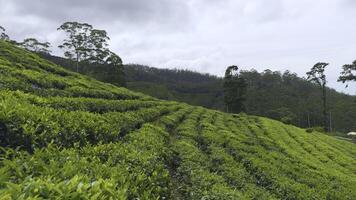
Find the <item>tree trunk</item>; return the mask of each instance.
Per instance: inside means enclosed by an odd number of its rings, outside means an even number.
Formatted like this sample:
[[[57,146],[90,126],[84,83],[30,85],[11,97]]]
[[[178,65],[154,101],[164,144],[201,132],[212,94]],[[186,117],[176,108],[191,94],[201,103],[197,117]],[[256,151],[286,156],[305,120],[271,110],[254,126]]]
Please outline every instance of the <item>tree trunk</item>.
[[[329,116],[329,131],[332,132],[332,114],[330,111]]]
[[[328,124],[327,119],[326,102],[326,88],[324,83],[323,85],[323,89],[322,87],[323,91],[323,115],[324,127],[325,131],[329,131],[327,130],[328,128],[327,129]]]
[[[79,55],[77,52],[76,66],[76,71],[78,74],[79,70]]]

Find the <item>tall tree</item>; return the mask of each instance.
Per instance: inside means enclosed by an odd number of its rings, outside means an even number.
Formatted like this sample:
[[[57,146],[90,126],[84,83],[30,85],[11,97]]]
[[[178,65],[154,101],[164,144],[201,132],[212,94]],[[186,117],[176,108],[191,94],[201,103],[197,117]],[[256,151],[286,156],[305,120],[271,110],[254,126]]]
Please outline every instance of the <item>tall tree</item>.
[[[343,83],[351,81],[356,81],[356,60],[351,64],[346,64],[342,67],[343,69],[340,76],[338,80],[339,82],[343,82]],[[348,84],[345,86],[348,87]]]
[[[235,113],[239,113],[245,110],[245,106],[244,105],[246,89],[247,85],[245,80],[241,77],[239,76],[238,67],[236,66],[229,66],[226,70],[225,74],[223,88],[224,86],[224,101],[226,106],[227,112]]]
[[[77,73],[79,70],[79,62],[84,61],[91,63],[96,63],[101,64],[106,63],[106,60],[113,54],[108,48],[108,40],[110,39],[107,35],[107,31],[103,30],[94,29],[93,26],[86,23],[70,22],[65,22],[56,30],[62,30],[67,34],[68,38],[64,40],[63,44],[59,45],[59,48],[65,49],[64,55],[68,58],[76,61],[77,67]]]
[[[70,22],[66,22],[60,26],[57,30],[61,30],[65,32],[67,34],[68,38],[63,41],[63,44],[62,44],[57,47],[64,49],[64,55],[68,58],[76,61],[76,70],[78,73],[79,69],[79,62],[85,59],[87,59],[89,49],[89,45],[88,42],[90,33],[93,28],[92,26],[86,23]]]
[[[6,33],[6,29],[4,27],[0,26],[0,39],[3,40],[9,40],[9,37]]]
[[[319,62],[314,65],[309,72],[306,73],[308,77],[307,76],[307,80],[313,83],[318,85],[321,88],[322,92],[323,112],[323,125],[325,130],[327,131],[327,117],[326,98],[326,84],[327,82],[325,72],[325,68],[330,64],[328,63]]]
[[[24,42],[19,43],[19,45],[28,50],[31,51],[38,53],[45,54],[49,54],[52,52],[48,49],[50,48],[50,43],[48,42],[39,42],[37,39],[33,38],[28,38],[23,41]]]

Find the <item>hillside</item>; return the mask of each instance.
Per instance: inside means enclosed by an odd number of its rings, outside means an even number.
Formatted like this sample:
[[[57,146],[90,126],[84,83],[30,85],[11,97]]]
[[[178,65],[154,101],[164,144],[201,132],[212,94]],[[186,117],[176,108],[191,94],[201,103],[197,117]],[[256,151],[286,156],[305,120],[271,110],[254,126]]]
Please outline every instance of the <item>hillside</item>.
[[[135,64],[130,64],[124,65],[122,69],[114,68],[108,65],[95,65],[86,63],[80,65],[80,73],[94,78],[101,81],[110,83],[119,86],[124,86],[131,90],[141,92],[160,99],[179,101],[188,103],[192,105],[196,105],[214,109],[223,110],[224,106],[222,87],[222,79],[208,74],[202,74],[185,70],[179,70],[161,69]],[[76,71],[76,63],[68,59],[47,54],[41,54],[40,56],[72,71]]]
[[[127,83],[127,88],[137,91],[162,99],[185,102],[194,105],[202,106],[208,108],[222,110],[224,109],[222,79],[218,77],[207,74],[202,74],[186,70],[159,69],[157,68],[140,65],[128,64],[124,66],[124,71]]]
[[[308,133],[303,129],[265,118],[247,115],[233,115],[187,104],[160,100],[68,71],[31,53],[0,41],[0,145],[0,198],[5,199],[344,199],[356,199],[356,148],[355,144],[333,138],[317,132]]]
[[[222,78],[206,74],[202,74],[186,70],[180,70],[160,69],[141,65],[131,64],[126,64],[121,72],[109,66],[100,66],[84,65],[81,72],[102,81],[111,83],[120,86],[124,85],[131,90],[141,92],[160,99],[178,101],[213,109],[224,111],[224,105],[223,82]],[[240,72],[241,76],[245,78],[248,84],[246,98],[246,113],[254,115],[267,117],[281,121],[287,122],[300,127],[308,127],[321,126],[323,122],[321,98],[321,92],[319,88],[294,74],[288,71],[283,73],[276,71],[266,70],[262,72],[258,72],[254,70]],[[327,92],[327,102],[329,118],[331,114],[331,126],[332,130],[342,132],[344,136],[348,132],[356,130],[356,109],[356,97],[340,93],[328,87]],[[75,67],[74,63],[66,59],[45,54],[45,58],[74,71]],[[122,83],[125,78],[126,84]],[[119,74],[125,74],[123,77]]]
[[[262,72],[258,72],[254,70],[247,71],[242,70],[240,74],[248,83],[246,98],[246,113],[275,119],[280,121],[284,121],[300,127],[321,126],[323,120],[322,116],[321,93],[319,88],[294,74],[288,71],[283,73],[276,71],[266,70]],[[185,102],[191,104],[224,111],[223,79],[207,74],[202,74],[185,70],[178,70],[160,69],[139,65],[125,65],[124,70],[126,74],[127,87],[132,90],[142,92],[158,98]],[[345,133],[356,130],[356,111],[356,97],[340,93],[328,87],[327,92],[327,103],[329,114],[331,114],[331,128],[335,131],[340,131]]]

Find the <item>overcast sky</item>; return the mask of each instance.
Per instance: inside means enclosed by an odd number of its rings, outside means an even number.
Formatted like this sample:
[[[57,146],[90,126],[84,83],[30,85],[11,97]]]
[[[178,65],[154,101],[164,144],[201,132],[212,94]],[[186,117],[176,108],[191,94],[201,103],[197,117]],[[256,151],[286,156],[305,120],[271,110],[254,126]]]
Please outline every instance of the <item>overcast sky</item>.
[[[352,94],[356,94],[356,84],[350,85],[348,89],[336,81],[342,65],[356,60],[356,0],[99,0],[0,0],[0,25],[4,26],[12,39],[21,40],[27,37],[33,37],[50,42],[56,47],[64,37],[55,29],[66,21],[73,21],[86,22],[99,29],[105,29],[111,38],[110,45],[112,50],[121,56],[125,63],[138,63],[163,68],[183,68],[222,76],[226,67],[234,64],[243,69],[249,69],[254,68],[260,71],[267,69],[284,71],[288,69],[302,76],[317,62],[321,61],[330,63],[327,73],[329,80],[328,85],[338,90]],[[54,47],[53,52],[59,55],[63,52]]]

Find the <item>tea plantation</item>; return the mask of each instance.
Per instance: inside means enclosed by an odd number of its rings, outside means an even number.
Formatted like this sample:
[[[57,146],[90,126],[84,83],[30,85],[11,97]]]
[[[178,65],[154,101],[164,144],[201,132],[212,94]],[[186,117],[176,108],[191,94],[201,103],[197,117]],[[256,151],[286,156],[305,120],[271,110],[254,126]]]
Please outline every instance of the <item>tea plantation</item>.
[[[0,199],[223,199],[356,199],[356,145],[317,132],[309,133],[302,129],[265,118],[241,114],[233,115],[180,103],[160,100],[95,80],[66,70],[40,58],[36,55],[0,40]]]

